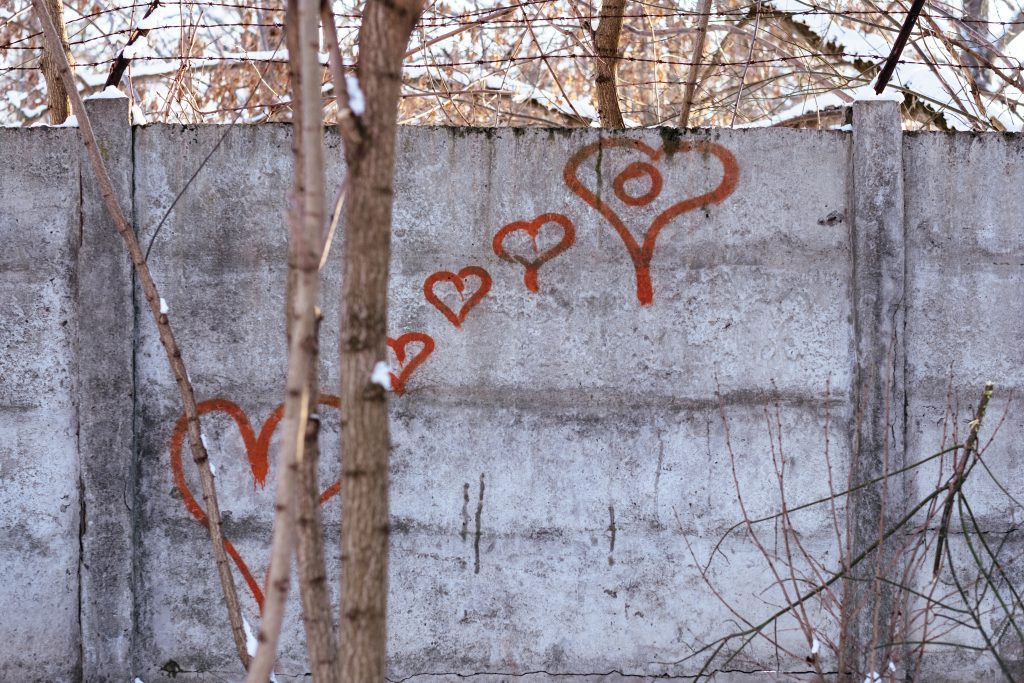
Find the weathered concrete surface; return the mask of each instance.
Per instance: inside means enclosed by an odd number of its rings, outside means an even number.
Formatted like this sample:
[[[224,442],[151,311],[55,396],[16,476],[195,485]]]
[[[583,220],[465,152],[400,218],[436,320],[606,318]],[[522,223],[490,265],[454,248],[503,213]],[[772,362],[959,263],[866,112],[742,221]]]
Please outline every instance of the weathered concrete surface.
[[[736,489],[750,518],[771,515],[781,507],[777,468],[783,466],[787,507],[845,488],[857,421],[857,372],[871,371],[881,338],[900,333],[902,323],[864,315],[879,302],[900,300],[884,287],[903,276],[898,267],[872,267],[854,222],[875,197],[856,198],[852,136],[838,132],[759,130],[684,135],[643,130],[602,146],[599,132],[413,130],[399,135],[390,335],[425,334],[434,348],[392,400],[392,545],[389,678],[425,682],[684,680],[704,663],[693,651],[736,629],[733,615],[714,593],[752,620],[768,615],[784,600],[768,562],[788,566],[783,530],[770,520],[755,529],[768,559],[741,529],[725,538],[704,579],[699,568],[742,515]],[[65,333],[5,309],[4,328],[16,352],[5,356],[0,428],[48,456],[67,478],[3,468],[0,495],[15,499],[5,549],[36,533],[67,556],[70,595],[27,554],[5,553],[27,617],[12,628],[13,643],[64,628],[71,655],[54,658],[54,675],[27,657],[7,666],[17,680],[75,679],[79,662],[152,679],[232,680],[240,676],[204,531],[182,502],[199,488],[187,448],[180,455],[182,486],[175,479],[170,441],[181,407],[147,308],[125,304],[127,274],[115,239],[101,248],[84,264],[77,251],[80,213],[76,201],[51,218],[62,231],[42,269],[22,246],[3,254],[3,285],[16,303],[49,268],[47,295],[78,309]],[[264,434],[270,470],[265,489],[256,483],[246,440],[256,441],[281,398],[284,381],[283,303],[286,193],[291,186],[290,127],[148,127],[133,130],[132,208],[184,354],[200,401],[209,401],[203,423],[217,475],[226,534],[247,564],[236,576],[246,616],[254,623],[269,543],[277,436]],[[973,402],[984,374],[1020,385],[1020,266],[1024,245],[1014,182],[1021,177],[1019,139],[927,136],[902,145],[906,199],[888,206],[905,212],[908,460],[940,441],[949,365],[954,362],[962,402]],[[795,656],[781,656],[764,641],[722,667],[719,680],[795,680],[807,670],[808,642],[789,620],[774,634]],[[845,518],[842,507],[795,512],[798,572],[814,576],[802,553],[832,569],[839,565],[835,525]],[[31,373],[35,372],[68,412],[88,400],[128,406],[129,414],[82,417],[81,444],[53,427]],[[324,271],[323,392],[335,393],[339,240]],[[46,195],[31,172],[9,181],[19,183],[0,220],[10,244],[27,244],[22,226]],[[306,671],[296,599],[288,615],[279,669],[282,680],[299,680]],[[77,140],[66,131],[33,131],[18,154],[45,161]],[[58,527],[19,496],[30,481],[48,497],[68,495],[72,505]],[[1007,530],[1009,512],[982,477],[976,503],[990,530]],[[324,408],[323,487],[337,477],[337,411]],[[962,666],[980,681],[995,678],[991,660],[935,653],[930,672]],[[977,191],[960,206],[945,174],[950,163],[1000,194]],[[325,503],[332,587],[337,585],[339,501]],[[1012,483],[1019,467],[1016,439],[1008,438],[990,452]],[[74,609],[65,621],[33,617],[40,594]],[[96,277],[109,267],[109,297],[74,290],[74,278]],[[492,287],[478,300],[479,270],[464,273],[464,297],[438,273],[484,269]],[[86,524],[79,585],[79,481],[84,487],[86,518],[109,526]],[[157,226],[187,180],[219,142],[217,149],[156,234]],[[821,633],[835,633],[829,612],[816,602],[809,613]],[[891,234],[902,226],[880,206],[873,230]],[[100,358],[73,346],[93,333],[104,339]],[[341,180],[337,140],[331,138],[329,184]],[[663,213],[669,215],[648,254],[639,246]],[[528,263],[561,244],[563,249],[529,274],[519,257]],[[567,185],[565,166],[585,150],[575,173],[580,185]],[[909,496],[921,495],[937,472],[914,480]],[[522,222],[553,213],[531,238]],[[420,337],[397,349],[415,358],[426,341]],[[649,265],[648,306],[636,264]],[[77,179],[80,160],[63,161],[67,177]],[[963,335],[959,315],[985,334]],[[1011,416],[1002,429],[1019,434],[1021,418]],[[125,604],[131,606],[132,631],[123,633]],[[114,537],[132,519],[132,537]]]
[[[430,334],[436,348],[393,404],[393,547],[391,621],[392,676],[397,679],[433,672],[621,671],[643,676],[695,672],[693,662],[677,663],[696,639],[711,639],[728,615],[693,572],[683,533],[701,558],[737,516],[716,391],[720,382],[749,511],[767,515],[778,506],[763,408],[780,397],[790,496],[804,501],[828,494],[821,472],[823,391],[831,376],[833,417],[845,415],[851,350],[847,236],[840,215],[844,214],[848,138],[842,134],[738,133],[698,139],[735,150],[741,177],[733,195],[717,206],[685,214],[660,234],[651,270],[655,300],[649,308],[637,302],[635,271],[621,239],[601,216],[566,188],[561,171],[575,151],[600,139],[594,133],[502,133],[489,137],[417,129],[400,137],[392,282],[392,337],[412,331]],[[290,179],[288,128],[233,129],[162,229],[150,261],[161,282],[200,397],[233,400],[246,411],[256,431],[279,402],[285,362],[281,328],[285,195]],[[202,530],[186,513],[169,471],[168,444],[179,409],[152,324],[139,319],[139,436],[142,453],[138,672],[152,672],[172,660],[185,670],[234,670],[225,614],[205,597],[217,593]],[[217,415],[205,429],[214,451],[227,533],[260,581],[270,530],[270,489],[256,490],[232,419]],[[137,132],[136,206],[143,239],[223,130],[150,127]],[[553,211],[575,224],[575,245],[540,268],[538,293],[526,291],[522,266],[499,260],[491,242],[501,226]],[[658,210],[719,185],[723,166],[708,153],[680,152],[660,162],[666,197],[652,211],[622,216],[644,227]],[[482,266],[494,283],[457,330],[424,296],[424,281],[435,272]],[[727,543],[742,580],[716,573],[725,594],[751,611],[764,611],[746,588],[767,581],[767,568],[755,550]],[[280,670],[295,674],[305,671],[294,611]],[[604,187],[638,155],[611,149],[600,159]],[[833,543],[820,519],[802,519],[810,546],[826,553]],[[336,422],[327,422],[324,486],[336,477]],[[325,349],[335,348],[335,302],[325,301]],[[458,310],[454,287],[436,286],[436,295]],[[845,479],[843,445],[832,444],[839,479]],[[325,392],[335,385],[332,357],[325,352]],[[773,156],[802,142],[784,169]],[[337,266],[331,265],[324,291],[337,293]],[[814,176],[803,171],[822,157],[833,161]],[[664,143],[656,132],[640,138],[656,149]],[[779,198],[775,212],[764,212],[764,197]],[[243,591],[249,618],[257,618],[253,599]],[[337,520],[336,500],[324,515]]]
[[[222,137],[222,143],[196,181],[195,191],[184,194],[154,240],[149,262],[159,284],[199,401],[220,397],[236,403],[245,411],[256,433],[281,399],[284,385],[284,299],[286,240],[284,213],[291,184],[290,126],[188,128],[153,126],[136,130],[136,204],[139,238],[147,244],[183,184]],[[143,461],[139,479],[140,520],[138,626],[135,670],[153,673],[171,659],[188,670],[235,670],[238,666],[230,640],[226,613],[209,589],[219,589],[204,530],[187,512],[171,475],[168,444],[181,407],[168,366],[147,308],[137,306],[137,436]],[[238,428],[224,412],[204,418],[204,429],[216,470],[225,535],[238,549],[261,587],[268,557],[273,478],[266,488],[256,488]],[[296,601],[288,617],[283,659],[291,665],[284,670],[304,671],[302,641]],[[335,421],[324,426],[324,481],[335,481],[338,437]],[[325,512],[333,567],[338,550],[338,504],[336,499]],[[251,591],[239,574],[235,575],[246,618],[256,625],[259,613]],[[336,348],[337,316],[333,306],[325,305],[323,349]],[[332,356],[324,353],[325,391],[339,383]],[[200,489],[187,447],[181,457],[187,466],[189,487],[198,497]],[[337,291],[339,282],[335,257],[324,290]],[[277,437],[270,452],[277,453]]]
[[[5,161],[0,167],[0,244],[0,413],[0,574],[3,578],[0,624],[0,681],[75,681],[80,679],[79,574],[80,494],[75,376],[77,352],[76,258],[80,237],[79,143],[76,130],[34,129],[29,131],[0,129],[0,145]]]
[[[91,682],[122,681],[130,679],[131,642],[134,630],[132,586],[133,566],[135,488],[133,368],[133,348],[124,341],[134,337],[131,266],[126,250],[103,201],[83,147],[81,244],[78,251],[78,373],[79,441],[83,527],[81,543],[81,621],[83,649],[83,679]],[[132,129],[124,124],[128,116],[128,99],[124,98],[91,99],[86,104],[106,168],[125,215],[132,220]]]
[[[999,486],[1019,499],[1024,478],[1024,413],[1019,409],[1024,377],[1024,194],[1019,189],[1024,175],[1024,140],[1020,136],[914,135],[904,139],[908,249],[907,366],[908,462],[916,461],[964,439],[986,381],[993,381],[996,388],[983,431],[983,444],[994,435],[982,458],[989,469],[976,468],[965,486],[970,505],[1008,574],[997,578],[1000,592],[1007,595],[1006,577],[1019,587],[1024,585],[1019,510]],[[988,592],[983,623],[1016,677],[1024,678],[1024,649]],[[944,652],[929,658],[929,680],[959,680],[948,673],[973,668],[992,673],[985,680],[1001,678],[992,657]],[[950,475],[950,458],[945,457],[941,476],[936,466],[919,469],[914,499],[920,499]],[[973,564],[960,534],[954,539],[960,572],[971,577]]]
[[[874,577],[900,574],[904,563],[897,548],[899,538],[879,539],[879,526],[889,530],[906,514],[906,500],[903,475],[891,475],[903,469],[905,430],[905,279],[906,259],[903,169],[899,101],[862,101],[854,104],[851,241],[853,248],[853,267],[854,335],[857,342],[853,381],[855,414],[850,481],[851,488],[865,486],[850,496],[853,524],[850,555],[855,558],[877,543],[878,551],[852,569],[846,586],[848,615],[845,664],[860,672],[878,669],[877,657],[896,658],[887,651],[880,653],[862,644],[886,642],[899,609],[893,585],[876,586]],[[881,478],[881,486],[866,485]]]

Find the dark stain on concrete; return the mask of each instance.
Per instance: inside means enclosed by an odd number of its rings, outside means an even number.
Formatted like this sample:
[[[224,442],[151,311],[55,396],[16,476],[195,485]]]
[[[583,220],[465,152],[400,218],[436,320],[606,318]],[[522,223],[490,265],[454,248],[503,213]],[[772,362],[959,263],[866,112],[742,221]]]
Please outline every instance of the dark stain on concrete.
[[[474,540],[475,568],[474,573],[479,575],[480,569],[480,554],[481,526],[481,520],[485,488],[485,477],[482,472],[480,476],[479,496],[475,519],[475,535]]]
[[[463,484],[463,496],[462,519],[462,528],[460,534],[461,540],[466,541],[468,534],[468,528],[470,517],[468,512],[469,496],[469,482]]]
[[[607,529],[610,535],[610,543],[608,561],[609,566],[613,566],[615,562],[613,555],[615,547],[617,528],[615,520],[615,512],[613,504],[608,506],[610,523]]]

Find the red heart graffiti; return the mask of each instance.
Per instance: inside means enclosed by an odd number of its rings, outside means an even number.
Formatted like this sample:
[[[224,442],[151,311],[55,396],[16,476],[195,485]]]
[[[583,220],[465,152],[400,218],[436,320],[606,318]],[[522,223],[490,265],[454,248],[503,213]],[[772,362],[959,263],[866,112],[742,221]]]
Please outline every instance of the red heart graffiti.
[[[498,257],[506,261],[518,263],[525,267],[524,282],[528,290],[535,293],[539,291],[538,278],[539,269],[543,264],[567,250],[575,242],[575,230],[572,223],[566,216],[556,213],[545,213],[530,221],[517,221],[504,226],[495,234],[492,244],[493,250]],[[525,231],[530,238],[533,246],[534,258],[508,254],[504,247],[503,243],[507,236],[517,231]],[[543,252],[540,251],[537,240],[542,226],[553,224],[560,226],[563,234],[559,243]]]
[[[438,309],[456,328],[460,327],[470,310],[478,304],[490,290],[492,283],[489,273],[481,267],[469,266],[456,273],[445,271],[438,272],[431,275],[425,280],[423,289],[426,300]],[[463,302],[458,314],[451,310],[434,292],[435,285],[441,281],[452,283]],[[467,298],[463,296],[466,287],[465,278],[473,276],[479,279],[479,284],[475,292]]]
[[[390,373],[392,389],[397,395],[403,395],[406,382],[416,368],[420,366],[434,350],[435,344],[433,339],[429,335],[419,332],[408,332],[395,339],[388,336],[387,343],[395,355],[399,368],[399,373],[396,377],[395,372]],[[406,347],[412,343],[419,343],[423,346],[406,362]]]
[[[638,243],[617,213],[593,192],[584,186],[576,173],[582,163],[602,148],[621,147],[639,150],[652,161],[660,161],[667,150],[656,150],[637,140],[615,138],[605,139],[582,148],[570,158],[564,170],[564,179],[569,189],[598,211],[616,230],[625,244],[635,268],[637,281],[637,296],[642,305],[650,305],[653,301],[653,290],[650,277],[650,266],[659,233],[668,222],[682,214],[702,206],[719,203],[732,194],[738,184],[739,166],[733,154],[720,145],[704,141],[682,142],[675,145],[671,152],[698,152],[715,156],[723,166],[723,176],[718,186],[708,192],[674,203],[655,217],[644,236],[642,244]],[[632,162],[616,176],[612,184],[614,194],[625,204],[631,206],[645,206],[660,195],[663,185],[661,174],[651,162]],[[626,184],[646,176],[651,185],[644,194],[630,194]]]
[[[198,415],[216,412],[225,413],[234,419],[241,435],[254,481],[254,487],[264,487],[269,470],[269,445],[275,429],[283,417],[284,405],[278,405],[265,422],[257,435],[244,411],[237,404],[223,399],[210,399],[197,404]],[[207,524],[207,514],[198,503],[189,488],[185,478],[182,456],[184,438],[187,431],[187,418],[183,415],[178,420],[172,434],[170,450],[171,467],[175,484],[181,494],[185,507],[205,528]],[[248,566],[231,542],[225,537],[224,542],[225,550],[234,562],[253,595],[261,612],[264,601],[263,591]],[[340,491],[340,481],[336,481],[321,493],[320,500],[322,505]],[[318,403],[340,409],[340,398],[332,395],[321,395]]]

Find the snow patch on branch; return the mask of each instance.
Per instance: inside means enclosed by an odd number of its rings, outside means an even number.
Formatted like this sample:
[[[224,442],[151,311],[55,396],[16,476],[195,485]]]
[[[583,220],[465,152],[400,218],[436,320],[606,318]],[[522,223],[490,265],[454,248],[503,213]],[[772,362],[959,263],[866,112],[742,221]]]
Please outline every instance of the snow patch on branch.
[[[250,657],[255,657],[258,645],[258,641],[252,628],[247,620],[243,615],[243,627],[246,638],[246,648]],[[278,679],[276,678],[276,674],[272,672],[270,676],[271,683],[278,683]]]
[[[126,45],[122,52],[122,56],[126,59],[134,59],[140,57],[146,56],[151,53],[146,35],[140,35],[133,43]]]
[[[150,31],[160,27],[164,22],[157,12],[153,12],[148,16],[144,17],[137,26],[138,30],[143,31]]]

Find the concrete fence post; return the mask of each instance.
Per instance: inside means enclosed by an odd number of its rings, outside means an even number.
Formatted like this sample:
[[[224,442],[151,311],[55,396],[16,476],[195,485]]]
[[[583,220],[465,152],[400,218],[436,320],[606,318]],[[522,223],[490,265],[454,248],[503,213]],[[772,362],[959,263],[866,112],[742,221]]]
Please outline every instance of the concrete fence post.
[[[898,101],[857,101],[853,108],[853,139],[851,183],[852,308],[854,315],[855,352],[853,377],[854,421],[850,483],[855,487],[905,466],[905,334],[905,237],[902,138]],[[896,590],[882,579],[899,580],[898,536],[889,541],[882,540],[879,550],[853,570],[843,589],[849,617],[845,634],[844,667],[847,672],[860,673],[860,680],[871,671],[883,672],[888,665],[888,648],[878,648],[891,642],[891,628],[899,613]],[[852,558],[881,539],[880,529],[889,529],[906,508],[903,476],[894,476],[851,495]]]
[[[134,373],[133,366],[134,318],[131,265],[124,246],[106,209],[82,148],[81,245],[78,258],[78,384],[81,515],[80,615],[82,634],[83,681],[129,681],[133,625],[133,517],[135,513]],[[88,99],[86,109],[96,133],[98,144],[116,193],[127,216],[132,220],[132,140],[127,97]]]

